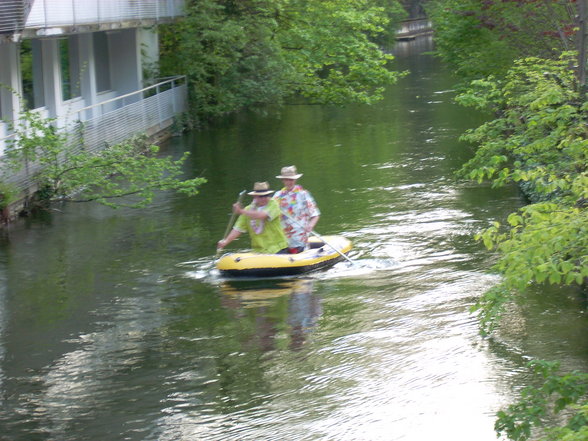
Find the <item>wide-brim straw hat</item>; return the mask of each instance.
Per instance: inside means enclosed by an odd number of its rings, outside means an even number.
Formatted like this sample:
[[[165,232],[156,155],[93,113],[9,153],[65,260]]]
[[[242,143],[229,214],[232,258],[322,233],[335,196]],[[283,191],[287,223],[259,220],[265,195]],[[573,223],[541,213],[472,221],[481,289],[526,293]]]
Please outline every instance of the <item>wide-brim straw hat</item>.
[[[281,174],[277,176],[276,177],[276,178],[281,179],[297,179],[304,175],[302,173],[297,172],[296,166],[286,166],[281,169]]]
[[[248,195],[255,196],[263,196],[271,194],[275,191],[271,190],[268,182],[255,182],[254,185],[253,191],[249,192],[248,191]]]

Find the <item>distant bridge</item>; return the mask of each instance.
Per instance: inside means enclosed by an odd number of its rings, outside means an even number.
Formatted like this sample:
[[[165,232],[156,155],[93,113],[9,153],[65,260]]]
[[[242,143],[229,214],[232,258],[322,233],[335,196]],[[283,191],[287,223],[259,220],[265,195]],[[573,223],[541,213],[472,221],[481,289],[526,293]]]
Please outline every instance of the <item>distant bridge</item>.
[[[431,21],[427,18],[421,18],[417,19],[414,19],[402,21],[400,27],[396,33],[396,39],[401,41],[406,40],[413,40],[418,36],[431,34],[433,30]]]

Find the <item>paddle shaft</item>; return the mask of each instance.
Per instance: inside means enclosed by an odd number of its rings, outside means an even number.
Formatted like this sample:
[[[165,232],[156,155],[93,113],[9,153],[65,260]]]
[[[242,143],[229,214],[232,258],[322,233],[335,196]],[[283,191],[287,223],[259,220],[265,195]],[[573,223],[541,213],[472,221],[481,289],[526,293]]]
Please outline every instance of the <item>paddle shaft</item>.
[[[318,239],[322,241],[329,246],[349,262],[353,264],[356,263],[353,261],[346,255],[344,253],[328,242],[320,235],[313,230],[308,234],[311,234],[318,238]],[[284,212],[282,212],[282,214],[295,224],[302,228],[304,228],[298,221],[288,214]]]
[[[235,219],[236,215],[237,214],[233,211],[225,232],[223,238],[224,240],[227,237],[230,231]],[[237,201],[237,203],[241,204],[244,195],[246,194],[246,190],[242,190],[239,194]],[[217,257],[220,252],[221,251],[217,249]]]
[[[237,214],[233,211],[229,222],[226,229],[223,239],[225,239],[228,235],[231,229],[231,228]],[[240,204],[246,192],[246,190],[242,190],[239,194],[237,202],[238,203]]]

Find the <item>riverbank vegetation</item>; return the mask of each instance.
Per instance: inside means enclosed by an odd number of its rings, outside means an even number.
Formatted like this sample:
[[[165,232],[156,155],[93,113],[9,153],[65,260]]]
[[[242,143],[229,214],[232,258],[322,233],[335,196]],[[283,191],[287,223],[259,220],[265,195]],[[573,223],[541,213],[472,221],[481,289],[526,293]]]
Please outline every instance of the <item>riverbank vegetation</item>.
[[[586,292],[588,275],[588,105],[586,101],[587,1],[486,0],[482,2],[471,0],[434,0],[429,9],[436,31],[437,53],[459,73],[462,80],[458,102],[490,113],[495,118],[462,136],[476,147],[475,155],[459,172],[459,176],[480,182],[487,180],[497,187],[516,182],[528,200],[527,204],[503,222],[496,221],[477,237],[489,248],[497,251],[499,256],[496,268],[503,276],[502,282],[486,293],[477,304],[484,333],[494,332],[501,315],[511,302],[520,301],[520,294],[529,287],[546,284],[563,285]],[[524,389],[520,402],[499,413],[496,430],[514,440],[527,440],[551,413],[565,414],[565,427],[546,430],[545,438],[572,441],[587,440],[588,375],[583,373],[558,374],[555,364],[533,362],[533,370],[542,380],[543,387]]]
[[[586,55],[585,50],[586,41],[585,24],[580,17],[583,13],[580,9],[583,5],[582,1],[567,0],[432,0],[427,5],[427,11],[434,23],[436,53],[458,73],[461,79],[468,81],[491,75],[502,78],[506,75],[515,60],[530,57],[536,57],[546,59],[556,59],[564,52],[575,50],[584,62],[578,62],[577,67],[585,72]]]
[[[381,99],[385,86],[394,83],[402,74],[392,71],[389,64],[393,57],[381,50],[378,43],[394,37],[394,24],[406,15],[397,0],[325,0],[319,1],[295,0],[189,0],[186,18],[161,29],[161,74],[185,74],[188,79],[192,121],[204,122],[238,110],[262,105],[287,103],[336,104],[355,102],[368,103]]]
[[[205,182],[204,178],[183,179],[183,163],[187,157],[187,153],[177,160],[159,154],[159,146],[149,143],[145,137],[136,137],[98,152],[86,150],[82,139],[76,140],[74,135],[56,129],[52,124],[52,120],[44,118],[37,112],[24,111],[12,129],[16,136],[4,155],[3,173],[16,175],[23,172],[32,177],[36,190],[33,197],[27,199],[25,210],[31,210],[57,201],[80,202],[94,201],[113,208],[124,207],[144,207],[152,201],[157,191],[174,191],[190,195],[197,194],[199,186]],[[5,185],[4,194],[11,194],[9,186]]]

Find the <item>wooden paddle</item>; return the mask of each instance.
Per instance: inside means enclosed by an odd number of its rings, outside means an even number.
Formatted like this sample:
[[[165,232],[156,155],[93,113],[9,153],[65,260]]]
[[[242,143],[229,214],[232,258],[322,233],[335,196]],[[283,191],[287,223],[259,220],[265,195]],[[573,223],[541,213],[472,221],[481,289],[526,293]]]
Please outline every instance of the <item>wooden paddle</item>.
[[[233,211],[225,232],[223,238],[224,239],[227,237],[235,220],[236,215],[237,214]],[[247,191],[245,190],[244,190],[239,193],[238,198],[236,203],[241,203],[244,195],[245,195]],[[216,257],[217,259],[221,251],[217,248]]]
[[[320,235],[313,230],[309,234],[313,235],[330,247],[334,250],[349,262],[354,265],[356,263],[352,260],[346,255],[344,253],[328,242]],[[289,213],[282,212],[282,214],[297,225],[302,228],[304,228],[299,222],[288,214]]]

